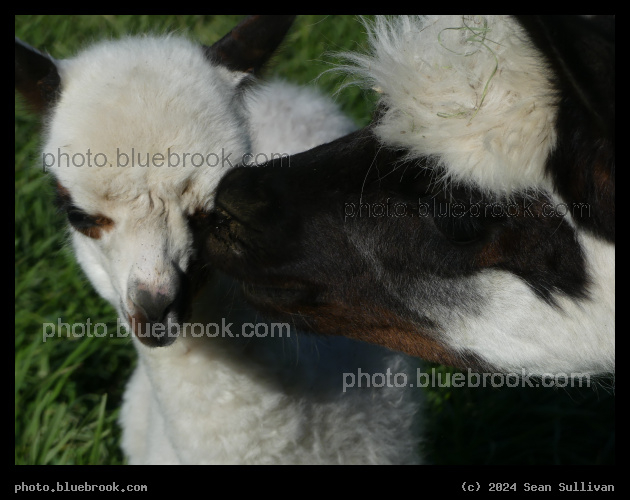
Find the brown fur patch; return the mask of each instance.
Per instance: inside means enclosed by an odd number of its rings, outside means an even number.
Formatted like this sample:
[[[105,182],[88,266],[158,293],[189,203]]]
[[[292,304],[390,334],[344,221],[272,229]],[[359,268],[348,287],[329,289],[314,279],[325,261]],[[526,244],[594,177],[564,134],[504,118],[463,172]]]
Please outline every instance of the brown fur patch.
[[[58,181],[57,181],[56,185],[56,189],[59,196],[62,197],[70,199],[70,194],[68,190]]]
[[[439,327],[435,325],[419,325],[404,319],[387,309],[357,305],[352,306],[341,303],[328,303],[319,305],[301,305],[291,306],[290,310],[271,307],[275,309],[272,314],[280,313],[284,317],[289,316],[302,328],[322,334],[343,336],[379,345],[436,363],[459,367],[481,367],[482,363],[475,362],[470,356],[452,351],[439,341]]]
[[[99,239],[102,235],[102,231],[110,231],[114,225],[114,221],[108,217],[101,214],[92,215],[88,214],[84,214],[81,223],[74,223],[69,215],[70,222],[74,229],[83,234],[93,239]],[[56,188],[58,199],[58,205],[68,213],[78,209],[74,207],[71,195],[68,189],[64,187],[61,183],[57,182]]]
[[[114,222],[110,218],[100,215],[94,216],[94,226],[83,228],[75,228],[80,232],[85,235],[93,239],[100,239],[103,231],[109,231],[114,227]]]
[[[483,247],[475,259],[475,264],[481,267],[491,267],[495,265],[500,262],[503,257],[503,252],[498,242],[492,241]]]

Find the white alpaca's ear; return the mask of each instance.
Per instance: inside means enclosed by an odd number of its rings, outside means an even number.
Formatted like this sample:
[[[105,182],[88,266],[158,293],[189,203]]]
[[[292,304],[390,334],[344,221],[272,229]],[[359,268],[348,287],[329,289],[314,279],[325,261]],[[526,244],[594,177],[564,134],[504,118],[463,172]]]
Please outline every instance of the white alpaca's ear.
[[[259,15],[248,17],[242,21],[226,35],[211,46],[204,48],[209,60],[234,72],[239,76],[236,80],[240,81],[248,76],[257,75],[284,39],[296,16],[283,16]]]
[[[55,100],[59,92],[61,81],[56,63],[51,57],[40,52],[21,41],[16,36],[15,41],[15,87],[24,97],[31,108],[40,113],[46,111]]]

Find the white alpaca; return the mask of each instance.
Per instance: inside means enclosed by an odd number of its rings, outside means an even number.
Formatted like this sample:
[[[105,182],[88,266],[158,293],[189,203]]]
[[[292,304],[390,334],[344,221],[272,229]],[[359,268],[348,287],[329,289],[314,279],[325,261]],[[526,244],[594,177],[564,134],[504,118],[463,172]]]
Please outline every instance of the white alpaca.
[[[281,17],[263,16],[247,20],[211,48],[204,48],[179,37],[139,37],[98,43],[71,59],[56,62],[16,40],[16,86],[34,106],[48,113],[42,159],[56,180],[59,198],[68,215],[76,257],[94,286],[134,331],[133,340],[139,355],[138,366],[126,390],[120,421],[123,428],[123,448],[131,464],[302,463],[418,463],[417,391],[408,387],[415,381],[412,364],[407,357],[381,348],[341,338],[318,338],[292,331],[274,332],[243,304],[237,284],[199,263],[199,242],[217,183],[229,166],[263,160],[252,153],[293,153],[331,140],[351,130],[353,125],[327,100],[311,90],[277,82],[255,90],[243,89],[243,83],[256,71],[280,41],[291,21]],[[261,58],[253,61],[248,50],[264,48]]]

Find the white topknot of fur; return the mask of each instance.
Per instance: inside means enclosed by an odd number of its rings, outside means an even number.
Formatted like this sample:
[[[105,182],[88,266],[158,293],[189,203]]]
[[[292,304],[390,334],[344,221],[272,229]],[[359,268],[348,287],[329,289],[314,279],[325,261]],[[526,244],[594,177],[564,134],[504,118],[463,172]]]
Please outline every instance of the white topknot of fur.
[[[245,111],[242,104],[234,97],[236,84],[235,77],[223,68],[209,63],[200,45],[176,36],[144,36],[101,42],[84,50],[75,57],[59,62],[63,91],[51,117],[44,153],[50,157],[63,159],[49,169],[64,187],[72,193],[73,200],[88,212],[103,201],[92,199],[95,191],[120,204],[123,200],[136,199],[140,193],[155,192],[158,196],[165,192],[179,195],[186,192],[183,201],[190,209],[203,208],[228,165],[220,161],[225,157],[235,164],[251,147],[245,129]],[[192,183],[199,187],[194,192],[204,194],[194,199],[186,198],[192,192],[185,187]],[[67,160],[61,154],[69,154],[73,165],[80,161],[86,162],[81,166],[67,166]],[[91,156],[91,166],[87,164],[88,151]]]
[[[442,181],[473,184],[487,193],[508,196],[515,191],[527,189],[551,189],[550,181],[545,176],[544,164],[556,140],[554,129],[556,113],[555,97],[541,56],[532,45],[519,25],[509,17],[449,16],[402,16],[391,19],[379,16],[373,25],[366,23],[371,47],[371,54],[343,54],[352,64],[341,68],[361,78],[365,84],[380,93],[385,112],[376,128],[376,133],[386,145],[408,149],[411,157],[429,157],[443,173]]]

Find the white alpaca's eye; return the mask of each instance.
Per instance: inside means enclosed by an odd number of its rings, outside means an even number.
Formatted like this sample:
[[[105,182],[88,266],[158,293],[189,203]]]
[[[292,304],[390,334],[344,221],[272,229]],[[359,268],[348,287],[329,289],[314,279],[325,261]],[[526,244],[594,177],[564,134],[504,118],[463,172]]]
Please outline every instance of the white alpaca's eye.
[[[91,215],[79,208],[75,206],[67,189],[58,184],[56,202],[57,207],[64,212],[69,222],[74,229],[87,236],[93,239],[100,239],[103,230],[110,230],[114,224],[113,220],[101,214]]]
[[[102,215],[90,215],[75,207],[71,207],[67,212],[67,216],[68,220],[74,229],[91,238],[98,239],[102,236],[102,230],[109,230],[113,225],[113,221],[109,218]]]

